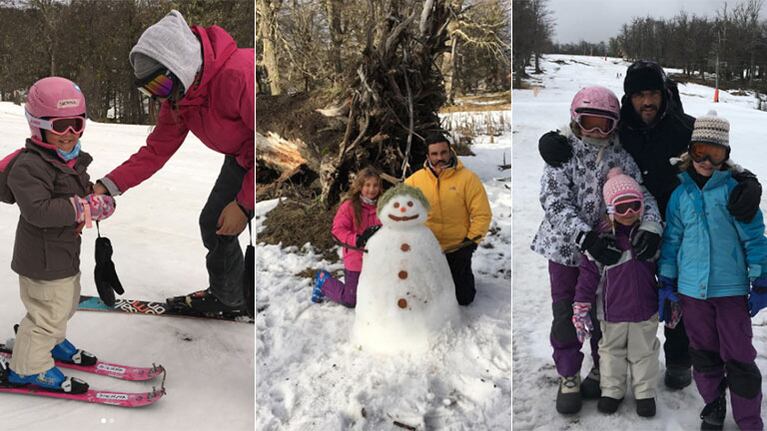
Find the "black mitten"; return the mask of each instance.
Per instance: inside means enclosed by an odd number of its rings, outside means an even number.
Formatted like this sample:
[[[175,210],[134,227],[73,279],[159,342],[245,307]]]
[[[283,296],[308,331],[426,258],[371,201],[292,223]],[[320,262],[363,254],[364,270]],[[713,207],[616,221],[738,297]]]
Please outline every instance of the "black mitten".
[[[95,255],[96,263],[94,276],[99,296],[104,303],[109,306],[114,306],[115,302],[115,292],[122,295],[124,290],[115,271],[115,267],[112,261],[113,248],[109,239],[105,237],[97,237],[95,245]]]
[[[660,246],[661,236],[656,233],[640,229],[632,240],[632,247],[638,260],[650,261],[656,258]]]
[[[355,245],[358,248],[363,248],[367,242],[381,227],[379,224],[375,226],[371,226],[366,229],[362,234],[357,237]]]
[[[547,164],[555,168],[560,167],[572,158],[572,147],[565,136],[556,131],[552,131],[546,133],[539,138],[539,151],[541,156]]]
[[[615,242],[613,238],[608,236],[599,236],[595,231],[589,231],[591,232],[579,234],[578,240],[582,251],[588,251],[589,253],[595,260],[604,265],[612,265],[618,262],[622,254],[620,250],[615,246]]]
[[[759,207],[761,198],[762,188],[755,175],[749,171],[745,170],[746,171],[732,175],[739,183],[733,188],[729,198],[727,207],[733,217],[739,221],[749,223],[754,217]]]
[[[246,247],[245,260],[245,268],[243,278],[243,290],[246,308],[249,317],[254,318],[255,300],[255,278],[254,263],[255,259],[254,254],[254,246],[250,244]]]

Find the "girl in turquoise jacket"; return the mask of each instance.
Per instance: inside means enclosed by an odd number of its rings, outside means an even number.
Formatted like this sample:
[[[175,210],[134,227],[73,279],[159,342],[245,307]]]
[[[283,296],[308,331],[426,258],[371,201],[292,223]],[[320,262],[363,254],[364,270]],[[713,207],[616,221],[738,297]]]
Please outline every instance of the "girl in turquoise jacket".
[[[762,214],[759,210],[749,223],[737,221],[727,209],[728,197],[737,183],[730,172],[741,168],[729,161],[729,123],[712,111],[696,120],[688,153],[682,157],[684,171],[679,174],[680,184],[672,193],[667,209],[659,266],[660,292],[659,314],[663,320],[669,321],[668,307],[673,303],[680,306],[689,338],[694,377],[698,389],[706,404],[701,414],[703,429],[721,429],[726,412],[725,391],[729,386],[734,418],[741,430],[762,430],[763,424],[760,416],[761,398],[761,374],[755,363],[756,352],[753,346],[750,318],[767,304],[767,241]]]

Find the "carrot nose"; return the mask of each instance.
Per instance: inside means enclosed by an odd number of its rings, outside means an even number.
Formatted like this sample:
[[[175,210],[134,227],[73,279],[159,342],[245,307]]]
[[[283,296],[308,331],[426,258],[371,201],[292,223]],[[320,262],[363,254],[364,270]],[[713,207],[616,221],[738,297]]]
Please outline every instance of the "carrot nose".
[[[400,211],[404,213],[406,210],[406,209],[404,206],[400,208]]]

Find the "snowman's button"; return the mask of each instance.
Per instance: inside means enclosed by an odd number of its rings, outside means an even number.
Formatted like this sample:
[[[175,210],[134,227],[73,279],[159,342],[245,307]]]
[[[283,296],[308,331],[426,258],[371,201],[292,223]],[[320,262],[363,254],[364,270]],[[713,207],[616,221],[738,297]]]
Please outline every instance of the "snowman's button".
[[[406,299],[402,298],[400,298],[397,303],[398,307],[404,309],[408,306]]]
[[[408,277],[408,272],[403,270],[398,273],[399,278],[404,280],[405,279]]]
[[[406,252],[407,252],[411,249],[410,248],[409,244],[405,243],[402,243],[400,249],[401,247],[401,251]]]

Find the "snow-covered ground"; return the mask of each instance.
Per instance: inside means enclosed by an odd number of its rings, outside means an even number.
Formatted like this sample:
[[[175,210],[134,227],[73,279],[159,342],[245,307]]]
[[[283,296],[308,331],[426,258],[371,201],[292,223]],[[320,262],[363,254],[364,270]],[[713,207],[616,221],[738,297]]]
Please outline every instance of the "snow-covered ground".
[[[424,355],[380,356],[356,349],[349,341],[354,320],[354,311],[332,303],[312,304],[310,298],[312,280],[295,275],[308,268],[326,268],[332,271],[343,269],[342,263],[331,265],[316,254],[309,244],[299,249],[259,244],[256,252],[257,308],[256,330],[257,430],[380,430],[399,429],[394,421],[424,430],[509,430],[511,426],[511,292],[511,199],[509,171],[498,171],[504,152],[508,164],[511,150],[511,133],[506,133],[490,143],[488,135],[475,138],[474,157],[463,157],[461,161],[483,179],[493,212],[492,228],[498,232],[487,238],[476,252],[472,263],[478,291],[474,303],[460,310],[463,323],[442,343]],[[277,202],[273,200],[256,203],[257,227],[261,225]]]
[[[569,104],[574,94],[583,86],[602,85],[614,91],[619,97],[623,94],[622,85],[628,63],[614,58],[551,55],[545,57],[542,66],[546,73],[534,77],[541,87],[539,91],[521,90],[514,92],[514,141],[513,168],[514,228],[513,245],[514,258],[513,307],[514,329],[513,336],[514,430],[550,430],[554,429],[587,430],[617,429],[628,430],[685,430],[698,429],[702,402],[693,385],[680,392],[670,392],[658,381],[658,415],[652,419],[641,419],[635,413],[633,400],[630,394],[616,415],[605,416],[596,411],[596,402],[586,402],[580,414],[570,417],[559,416],[553,407],[558,384],[548,341],[551,317],[551,308],[546,259],[530,251],[529,246],[543,215],[538,199],[539,183],[543,162],[538,153],[537,142],[541,134],[566,124],[569,120]],[[767,120],[767,112],[756,111],[754,96],[734,96],[722,91],[718,105],[713,103],[713,88],[693,84],[679,85],[685,113],[698,117],[713,108],[731,123],[730,141],[734,160],[756,173],[763,183],[767,178],[763,126]],[[758,353],[757,364],[763,372],[767,369],[767,359],[763,353],[767,347],[767,313],[763,312],[753,319],[755,347]],[[725,429],[736,429],[729,407]],[[588,354],[581,373],[585,376],[592,364]]]
[[[131,409],[0,393],[0,430],[125,430],[152,429],[175,430],[254,430],[254,325],[191,319],[80,312],[70,322],[67,337],[78,346],[96,354],[103,360],[138,365],[163,364],[168,371],[166,383],[167,395],[152,406]],[[117,210],[112,217],[101,224],[102,234],[110,238],[115,249],[114,262],[126,292],[124,297],[158,300],[206,288],[205,252],[198,229],[198,217],[223,162],[223,156],[210,150],[190,133],[185,143],[164,168],[148,181],[117,199]],[[95,158],[88,171],[94,181],[125,160],[144,143],[149,131],[147,126],[115,125],[88,122],[81,147]],[[0,203],[0,283],[4,286],[0,308],[0,341],[12,336],[12,326],[25,315],[18,291],[18,277],[10,268],[18,208]],[[22,146],[29,133],[22,107],[0,101],[0,155],[5,155]],[[97,295],[93,281],[95,228],[84,232],[81,259],[83,294]],[[139,391],[150,390],[152,383],[127,382],[75,372],[69,372],[91,383],[92,387]],[[245,232],[240,238],[244,248],[248,238]]]

